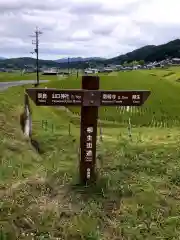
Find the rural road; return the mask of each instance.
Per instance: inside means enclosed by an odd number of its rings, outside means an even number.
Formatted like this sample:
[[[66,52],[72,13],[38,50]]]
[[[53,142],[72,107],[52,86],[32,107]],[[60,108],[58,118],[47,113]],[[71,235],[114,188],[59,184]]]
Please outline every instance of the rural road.
[[[22,80],[22,81],[6,82],[0,82],[0,91],[3,91],[9,88],[9,87],[18,86],[29,84],[35,84],[36,82],[36,80]],[[40,80],[40,83],[44,83],[50,81],[48,80]]]

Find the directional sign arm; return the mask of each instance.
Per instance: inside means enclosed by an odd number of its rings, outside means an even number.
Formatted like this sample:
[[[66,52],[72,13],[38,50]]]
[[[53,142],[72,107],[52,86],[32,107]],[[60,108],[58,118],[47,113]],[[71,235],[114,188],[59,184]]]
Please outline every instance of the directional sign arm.
[[[82,106],[83,92],[82,90],[62,90],[52,89],[28,88],[30,89],[26,89],[26,92],[32,100],[37,106],[60,106],[71,105]]]
[[[25,90],[26,92],[37,106],[64,106],[68,105],[81,106],[94,106],[98,107],[103,106],[139,106],[143,105],[148,98],[151,92],[148,90],[139,90],[127,91],[109,90],[105,91],[97,90],[75,90],[67,89],[69,90],[61,89],[63,90],[52,89],[30,88]]]
[[[142,90],[124,91],[110,91],[106,90],[108,91],[101,91],[101,98],[100,105],[103,106],[142,106],[149,96],[151,92],[147,90]]]

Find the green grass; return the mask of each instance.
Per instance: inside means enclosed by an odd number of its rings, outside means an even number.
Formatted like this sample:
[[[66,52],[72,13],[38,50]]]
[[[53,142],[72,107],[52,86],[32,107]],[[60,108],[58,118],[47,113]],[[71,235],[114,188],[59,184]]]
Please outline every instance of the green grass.
[[[31,102],[33,113],[33,136],[40,144],[43,153],[38,154],[24,137],[19,127],[19,116],[23,109],[23,97],[24,87],[16,87],[0,93],[0,159],[1,163],[0,172],[0,239],[34,239],[51,239],[116,240],[123,239],[127,240],[142,239],[179,239],[180,233],[179,217],[180,207],[179,195],[180,187],[180,165],[179,161],[180,153],[179,147],[180,139],[179,129],[175,125],[170,128],[140,127],[136,126],[132,127],[132,141],[128,136],[128,126],[122,127],[115,109],[108,110],[107,117],[111,113],[117,121],[116,125],[102,117],[103,142],[97,142],[97,164],[98,180],[95,186],[83,187],[78,186],[78,157],[79,135],[79,120],[78,116],[61,108],[37,107]],[[123,73],[119,76],[112,78],[108,86],[108,77],[102,77],[101,88],[126,88],[131,86],[129,80],[133,81],[131,87],[145,88],[149,86],[155,89],[154,84],[157,80],[156,87],[162,82],[156,78],[144,78],[149,75],[142,72],[136,73]],[[151,103],[153,108],[158,109],[153,104],[158,102],[160,96],[162,100],[167,101],[165,92],[167,85],[175,91],[171,99],[175,101],[178,87],[164,79],[164,85],[159,85],[160,93],[159,97],[153,94],[146,107]],[[53,82],[44,85],[60,87],[80,88],[80,82],[72,79]],[[48,120],[47,126],[42,126],[42,120]],[[69,136],[69,124],[71,120],[71,132]],[[170,110],[167,106],[166,111],[171,114]]]
[[[21,75],[21,73],[19,72],[15,73],[0,73],[0,82],[16,81],[27,80],[36,80],[36,73],[32,73]],[[40,74],[40,80],[56,80],[58,79],[57,76],[48,76]]]

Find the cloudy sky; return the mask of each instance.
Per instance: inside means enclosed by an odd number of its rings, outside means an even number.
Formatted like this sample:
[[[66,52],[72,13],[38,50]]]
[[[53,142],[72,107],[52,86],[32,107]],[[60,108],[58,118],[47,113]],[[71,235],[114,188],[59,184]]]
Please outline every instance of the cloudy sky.
[[[23,56],[32,57],[30,53],[33,49],[32,40],[30,36],[37,25],[43,33],[40,38],[40,59],[58,59],[64,57],[75,57],[79,56],[84,57],[96,56],[105,57],[113,57],[127,52],[148,44],[161,44],[180,37],[180,19],[179,15],[180,5],[180,0],[0,0],[0,57],[19,57]]]

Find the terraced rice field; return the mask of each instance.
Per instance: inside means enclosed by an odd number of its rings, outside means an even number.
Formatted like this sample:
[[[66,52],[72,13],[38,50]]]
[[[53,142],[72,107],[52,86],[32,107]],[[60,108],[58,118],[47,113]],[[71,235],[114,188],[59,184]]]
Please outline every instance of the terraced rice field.
[[[180,126],[180,84],[177,80],[180,76],[180,72],[178,68],[173,68],[171,69],[149,70],[136,71],[130,72],[125,72],[117,73],[113,75],[104,76],[100,76],[101,79],[100,86],[101,89],[118,90],[136,90],[134,89],[143,90],[150,90],[151,94],[149,98],[146,102],[142,107],[101,107],[99,111],[99,118],[102,120],[106,120],[114,122],[117,122],[123,126],[125,125],[127,126],[128,119],[131,118],[131,122],[133,126],[165,127]],[[81,88],[81,79],[79,78],[78,80],[73,77],[69,80],[62,81],[58,83],[51,83],[50,86],[54,85],[59,88],[71,89],[74,88],[74,89]],[[80,113],[80,107],[68,107],[73,113],[78,114]]]

